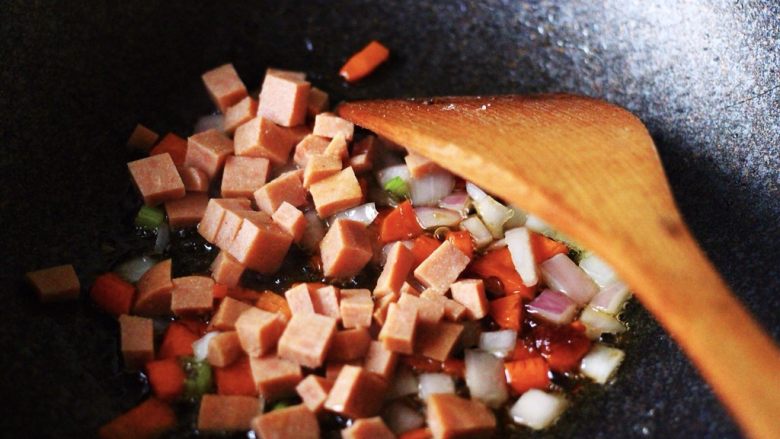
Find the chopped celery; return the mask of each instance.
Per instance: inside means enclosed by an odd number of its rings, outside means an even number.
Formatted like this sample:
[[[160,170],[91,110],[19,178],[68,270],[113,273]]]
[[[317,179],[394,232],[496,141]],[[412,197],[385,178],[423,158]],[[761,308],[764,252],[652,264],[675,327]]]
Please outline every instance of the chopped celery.
[[[135,219],[135,224],[142,227],[149,229],[156,229],[164,220],[164,214],[162,210],[155,208],[147,206],[143,206],[139,211]]]
[[[191,357],[185,357],[181,359],[181,363],[186,375],[184,395],[187,398],[198,398],[212,389],[212,371],[210,366],[207,361],[198,361]]]
[[[290,407],[290,403],[286,401],[279,401],[275,403],[271,409],[271,411],[282,409],[289,407]]]
[[[401,178],[400,176],[396,176],[385,183],[384,189],[397,199],[408,198],[409,196],[409,187],[406,181]]]

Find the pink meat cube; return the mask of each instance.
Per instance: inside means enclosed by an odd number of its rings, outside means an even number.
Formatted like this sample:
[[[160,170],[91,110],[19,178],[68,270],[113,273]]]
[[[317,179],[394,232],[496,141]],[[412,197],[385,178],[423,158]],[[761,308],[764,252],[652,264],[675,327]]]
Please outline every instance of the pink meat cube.
[[[406,165],[412,177],[418,178],[433,173],[443,171],[440,167],[432,161],[424,157],[414,153],[409,153],[405,158]]]
[[[333,114],[333,113],[326,112],[317,115],[315,118],[315,123],[313,133],[317,135],[330,138],[334,138],[339,134],[343,135],[347,141],[351,141],[354,133],[354,124]]]
[[[438,292],[430,289],[427,289],[418,296],[424,299],[441,303],[444,309],[444,316],[447,320],[454,321],[458,321],[465,317],[467,313],[467,308],[463,305],[442,295]]]
[[[286,201],[284,201],[273,214],[272,218],[277,224],[283,230],[293,237],[293,241],[297,243],[300,242],[308,224],[303,213],[294,206]]]
[[[204,216],[209,200],[208,195],[201,193],[192,193],[186,195],[182,198],[165,202],[165,208],[168,218],[169,226],[174,229],[193,226],[198,224]]]
[[[362,366],[368,371],[376,374],[387,380],[391,378],[394,372],[397,363],[398,355],[397,353],[385,348],[382,342],[376,341],[371,341]]]
[[[252,419],[258,414],[259,404],[258,398],[254,397],[239,395],[225,395],[205,394],[201,399],[198,416],[197,427],[199,431],[205,432],[218,431],[243,431],[248,430],[251,426]]]
[[[383,403],[383,398],[379,395],[383,395],[387,388],[387,384],[385,380],[374,374],[367,371],[361,367],[345,365],[340,371],[324,405],[326,409],[353,418],[363,418],[377,415]]]
[[[457,279],[460,274],[470,262],[470,258],[462,252],[449,241],[444,241],[441,245],[422,262],[414,271],[414,277],[427,287],[431,288],[444,294]]]
[[[229,210],[233,211],[238,210],[250,210],[250,201],[246,199],[216,199],[214,198],[209,200],[204,214],[198,226],[198,232],[205,240],[211,243],[215,243],[226,212]]]
[[[311,84],[305,80],[297,78],[292,75],[272,71],[268,71],[265,76],[259,98],[258,114],[282,126],[289,127],[304,124],[306,116],[309,92],[311,88]]]
[[[213,306],[213,292],[214,282],[211,278],[203,276],[186,276],[184,277],[176,278],[172,280],[174,287],[171,293],[171,310],[176,315],[185,315],[202,314],[211,311]]]
[[[379,334],[378,338],[382,342],[385,349],[404,354],[412,354],[414,349],[414,342],[417,325],[417,309],[413,307],[406,308],[402,308],[395,303],[391,303],[388,308],[387,318]]]
[[[345,219],[337,219],[330,227],[320,244],[320,250],[323,267],[323,274],[328,277],[345,278],[353,276],[360,272],[372,257],[373,254],[365,226],[361,223]]]
[[[341,159],[335,156],[327,154],[317,154],[310,157],[304,169],[303,182],[303,187],[308,188],[313,184],[331,176],[342,170],[342,163]]]
[[[243,355],[244,352],[241,347],[239,338],[236,331],[229,331],[220,333],[213,337],[210,341],[207,348],[207,358],[210,365],[217,367],[227,367]]]
[[[419,322],[435,324],[442,320],[445,311],[442,303],[435,301],[425,299],[407,294],[403,294],[398,301],[398,306],[404,309],[416,309]]]
[[[226,250],[231,246],[245,218],[256,214],[254,210],[239,208],[226,208],[215,239],[215,244],[221,249]]]
[[[130,136],[127,142],[127,146],[133,149],[137,149],[143,151],[149,151],[155,143],[159,137],[157,133],[153,131],[141,124],[137,124]]]
[[[301,283],[287,290],[284,294],[291,312],[293,315],[300,314],[315,314],[311,293],[317,289],[316,285],[308,283]]]
[[[443,361],[448,358],[463,331],[463,325],[456,323],[444,322],[440,322],[435,324],[423,324],[417,334],[415,342],[415,352],[426,357],[439,361]]]
[[[400,290],[400,294],[410,294],[414,296],[420,296],[421,292],[414,286],[408,282],[404,282]]]
[[[331,155],[339,158],[343,160],[347,159],[349,155],[347,142],[343,134],[339,133],[332,139],[326,148],[323,154],[327,155]]]
[[[493,437],[496,426],[496,419],[494,413],[480,401],[465,399],[453,394],[434,394],[427,399],[426,422],[431,431],[433,437],[437,439],[444,438],[488,438]]]
[[[327,93],[315,87],[311,87],[308,98],[307,107],[307,111],[310,116],[315,116],[323,112],[327,111],[329,104],[329,97]]]
[[[365,289],[346,289],[341,290],[340,307],[340,313],[342,320],[342,325],[346,328],[357,328],[361,327],[366,328],[370,327],[372,318],[374,304],[369,290]]]
[[[322,409],[329,392],[332,387],[333,382],[319,376],[311,374],[304,379],[296,386],[296,391],[301,398],[305,406],[312,412],[317,413]]]
[[[120,343],[124,361],[125,367],[129,369],[140,369],[149,361],[154,359],[153,323],[152,319],[127,315],[123,314],[118,317],[120,328]]]
[[[216,313],[212,316],[210,325],[214,330],[223,331],[230,331],[235,330],[235,323],[243,312],[254,307],[231,297],[225,297],[221,301]]]
[[[315,313],[331,317],[337,320],[337,321],[341,319],[340,308],[340,291],[337,287],[331,286],[325,286],[315,290],[310,294]]]
[[[226,161],[221,186],[221,196],[227,198],[235,198],[240,197],[251,198],[254,191],[258,189],[264,185],[268,176],[269,168],[269,161],[261,157],[229,156]]]
[[[226,110],[224,121],[224,129],[227,134],[233,134],[238,127],[257,116],[258,101],[248,96]]]
[[[300,366],[296,363],[273,355],[262,357],[250,357],[250,367],[253,379],[260,395],[268,402],[294,395],[296,386],[302,379],[302,372]]]
[[[306,74],[303,72],[283,69],[273,68],[266,68],[266,75],[274,75],[282,77],[287,77],[295,79],[302,81],[306,80]]]
[[[337,323],[335,319],[317,314],[294,314],[278,342],[278,356],[297,363],[304,367],[315,368],[322,366],[336,330]]]
[[[269,159],[274,165],[281,165],[285,163],[294,144],[286,133],[278,126],[269,120],[259,116],[239,126],[236,130],[234,138],[235,150],[235,155],[242,156],[263,157]]]
[[[128,167],[134,183],[144,200],[144,203],[148,206],[155,206],[166,201],[181,198],[185,196],[185,190],[184,185],[169,153],[155,155],[128,163]]]
[[[202,75],[202,79],[212,100],[219,110],[224,113],[228,107],[234,105],[247,96],[247,89],[239,77],[232,64],[226,64],[209,71]]]
[[[383,326],[386,320],[388,308],[390,303],[396,303],[400,296],[396,293],[391,293],[377,298],[373,315],[374,319],[379,326]]]
[[[340,211],[359,205],[363,198],[362,189],[352,168],[348,167],[338,173],[312,184],[309,189],[311,194],[318,214],[322,219]]]
[[[302,184],[302,171],[300,170],[286,172],[280,175],[255,191],[253,197],[259,209],[272,216],[284,201],[296,207],[305,205],[307,203],[306,192]]]
[[[137,284],[138,293],[133,308],[133,313],[145,316],[162,316],[171,314],[171,293],[174,287],[172,280],[172,263],[171,259],[167,259],[156,264],[142,275]]]
[[[187,192],[207,192],[210,184],[208,176],[205,172],[198,168],[190,166],[183,166],[178,168],[179,173]]]
[[[404,283],[410,272],[415,260],[412,251],[401,242],[396,242],[391,247],[388,253],[387,258],[374,290],[374,297],[380,297],[392,293],[399,293]]]
[[[210,267],[212,277],[216,283],[230,287],[234,287],[238,286],[241,276],[245,270],[245,266],[239,262],[223,249],[215,259]]]
[[[41,302],[55,302],[78,299],[80,289],[80,282],[72,265],[62,265],[25,273],[25,277],[30,285],[32,286]]]
[[[255,433],[256,437],[264,439],[320,439],[320,433],[319,424],[315,415],[302,404],[294,406],[275,410],[256,417],[252,422],[252,427]]]
[[[342,439],[395,439],[396,436],[393,433],[382,420],[380,417],[372,417],[374,418],[360,419],[356,420],[351,426],[341,431]]]
[[[367,136],[353,146],[352,154],[349,161],[350,165],[358,174],[369,171],[373,168],[373,161],[375,145],[378,139],[374,136]]]
[[[463,279],[452,284],[450,287],[453,300],[457,301],[465,306],[467,310],[467,316],[473,320],[480,319],[486,315],[488,310],[488,303],[483,280],[479,279]]]
[[[242,313],[235,322],[235,327],[242,347],[247,354],[251,357],[259,357],[268,353],[275,347],[280,336],[284,330],[286,325],[284,316],[277,313],[272,313],[252,307]]]
[[[232,243],[228,248],[229,253],[241,263],[254,270],[264,274],[272,274],[278,270],[292,242],[292,237],[275,224],[269,215],[262,212],[253,212],[245,217],[237,234]]]
[[[327,356],[327,361],[344,362],[348,362],[362,359],[366,354],[371,340],[371,336],[367,328],[363,327],[359,327],[335,332]]]
[[[228,156],[234,153],[234,146],[233,141],[220,132],[215,129],[208,130],[191,136],[187,139],[188,146],[185,161],[185,166],[190,166],[198,168],[202,170],[212,179],[223,167]]]
[[[296,144],[293,159],[296,165],[302,168],[306,166],[311,157],[315,155],[322,155],[330,142],[330,140],[326,138],[309,134]]]

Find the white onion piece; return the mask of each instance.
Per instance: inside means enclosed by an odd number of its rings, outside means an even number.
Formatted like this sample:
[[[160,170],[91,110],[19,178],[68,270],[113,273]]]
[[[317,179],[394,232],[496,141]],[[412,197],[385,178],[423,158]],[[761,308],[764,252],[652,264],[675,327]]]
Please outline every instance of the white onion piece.
[[[625,353],[621,350],[598,343],[593,346],[591,350],[581,361],[580,370],[583,374],[600,384],[604,384],[613,376],[625,357]]]
[[[440,227],[452,227],[456,226],[461,222],[462,218],[459,213],[448,209],[428,207],[415,207],[414,211],[418,221],[423,229],[434,229]]]
[[[589,253],[579,261],[579,267],[589,275],[598,285],[602,287],[606,285],[619,280],[612,267],[592,253]]]
[[[422,401],[426,401],[429,396],[435,394],[455,394],[455,385],[451,376],[443,373],[424,373],[419,375],[418,379],[419,383],[419,397]]]
[[[494,238],[498,239],[503,237],[504,224],[513,216],[513,211],[492,198],[479,188],[468,181],[466,187],[468,193],[473,200],[474,207],[485,225],[491,233]]]
[[[202,361],[205,360],[208,354],[208,346],[210,342],[215,336],[220,333],[217,331],[213,331],[205,334],[204,336],[192,343],[193,353],[194,358],[198,361]]]
[[[504,358],[510,352],[515,348],[517,337],[517,331],[510,329],[504,330],[481,332],[479,340],[479,349],[490,353],[500,358]]]
[[[579,320],[586,326],[586,335],[593,340],[598,339],[603,333],[618,334],[626,331],[625,325],[612,315],[598,311],[588,306],[583,311],[580,315]]]
[[[601,290],[590,300],[590,305],[596,309],[609,314],[616,314],[621,311],[625,303],[631,296],[631,294],[627,285],[619,281],[615,281],[601,288]]]
[[[409,395],[416,394],[418,393],[418,382],[417,378],[409,369],[401,368],[395,374],[385,395],[385,399],[394,399]]]
[[[494,241],[488,246],[486,250],[490,251],[498,249],[505,247],[507,247],[507,243],[505,238],[504,238]]]
[[[200,133],[211,129],[215,129],[219,131],[224,131],[224,116],[221,114],[213,114],[200,117],[197,121],[194,127],[194,134]]]
[[[526,222],[527,214],[526,212],[513,205],[509,205],[508,208],[514,213],[504,225],[505,229],[510,229],[523,226]]]
[[[528,214],[524,225],[529,229],[535,232],[548,236],[555,234],[551,227],[542,220],[536,216],[532,214]]]
[[[494,356],[490,353],[477,350],[467,350],[465,353],[465,380],[470,392],[471,398],[479,400],[493,408],[499,408],[508,398],[508,394],[504,369],[503,360]]]
[[[520,276],[525,286],[532,287],[538,283],[538,277],[534,254],[532,249],[530,232],[524,226],[506,231],[505,237],[512,261],[516,271]]]
[[[374,219],[378,216],[378,212],[374,203],[371,202],[348,209],[337,213],[332,216],[329,222],[332,224],[336,219],[343,218],[363,223],[364,225],[368,225],[372,223]]]
[[[376,172],[377,181],[384,190],[386,183],[396,177],[401,177],[402,180],[409,182],[411,178],[411,175],[406,164],[401,164],[403,165],[398,165],[387,167]]]
[[[510,409],[510,414],[515,422],[539,430],[543,429],[553,424],[557,419],[565,410],[568,405],[568,402],[563,395],[556,393],[549,393],[536,389],[530,389],[524,393]]]
[[[309,252],[313,252],[317,251],[319,244],[326,232],[325,226],[314,210],[303,213],[307,223],[301,241],[301,246]]]
[[[466,189],[467,193],[474,202],[477,202],[489,197],[486,192],[474,184],[470,182],[466,182]]]
[[[455,182],[454,177],[449,172],[443,171],[428,174],[418,178],[412,178],[410,181],[410,198],[414,206],[434,206],[445,196],[452,192]]]
[[[546,320],[559,325],[570,323],[573,319],[576,313],[577,305],[573,300],[563,293],[548,289],[546,289],[527,305],[527,309],[530,314],[537,315]]]
[[[157,234],[155,242],[154,253],[157,254],[162,254],[168,246],[170,239],[170,229],[166,223],[162,223],[157,227],[156,232]]]
[[[598,288],[588,275],[583,272],[566,254],[558,254],[540,264],[540,270],[544,281],[547,286],[551,288],[562,292],[567,295],[579,305],[583,305],[589,302],[598,291]]]
[[[420,428],[425,424],[425,418],[420,412],[399,401],[387,405],[380,415],[390,430],[396,435],[400,435],[408,431]]]
[[[155,260],[147,256],[139,256],[126,261],[117,266],[113,271],[121,278],[130,283],[136,283],[142,276],[147,271],[156,264]]]
[[[477,248],[482,248],[493,242],[493,236],[480,219],[476,216],[472,215],[460,223],[460,228],[469,232]]]
[[[456,211],[464,217],[467,216],[471,206],[471,201],[468,195],[464,192],[456,191],[443,198],[439,203],[439,207]]]

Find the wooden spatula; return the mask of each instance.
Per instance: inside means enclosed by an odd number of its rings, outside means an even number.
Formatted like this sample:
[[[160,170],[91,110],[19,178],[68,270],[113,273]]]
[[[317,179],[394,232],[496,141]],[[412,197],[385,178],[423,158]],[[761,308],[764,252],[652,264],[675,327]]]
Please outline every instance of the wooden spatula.
[[[645,126],[631,113],[599,100],[565,95],[544,95],[540,96],[458,97],[411,100],[368,101],[345,103],[338,108],[339,115],[432,160],[521,208],[528,210],[605,259],[631,287],[641,302],[679,343],[748,435],[763,438],[780,438],[780,352],[723,282],[690,234],[677,209],[656,150]]]

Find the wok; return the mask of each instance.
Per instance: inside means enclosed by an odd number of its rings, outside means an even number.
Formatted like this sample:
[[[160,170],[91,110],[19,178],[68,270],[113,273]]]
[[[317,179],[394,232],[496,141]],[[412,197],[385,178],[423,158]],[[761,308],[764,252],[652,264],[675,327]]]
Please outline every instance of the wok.
[[[387,2],[356,1],[192,2],[34,2],[13,0],[3,2],[0,29],[0,134],[0,233],[2,294],[0,344],[1,431],[34,437],[91,437],[98,426],[138,403],[144,388],[134,375],[120,372],[116,323],[91,308],[86,299],[74,304],[40,306],[21,280],[24,271],[62,263],[74,263],[84,286],[110,265],[104,250],[129,233],[126,137],[138,121],[159,131],[188,135],[197,117],[213,108],[199,80],[203,70],[231,61],[249,86],[256,87],[268,65],[303,70],[335,99],[564,91],[602,98],[632,110],[645,122],[654,138],[685,219],[724,278],[776,340],[780,337],[780,278],[777,266],[780,208],[780,5],[767,2],[631,0],[597,2],[431,1]],[[555,427],[537,436],[568,437],[737,437],[741,434],[674,343],[636,302],[624,314],[632,329],[622,344],[628,355],[614,384],[582,393]],[[355,86],[346,86],[335,74],[345,58],[375,37],[392,49],[392,59],[372,76]]]

